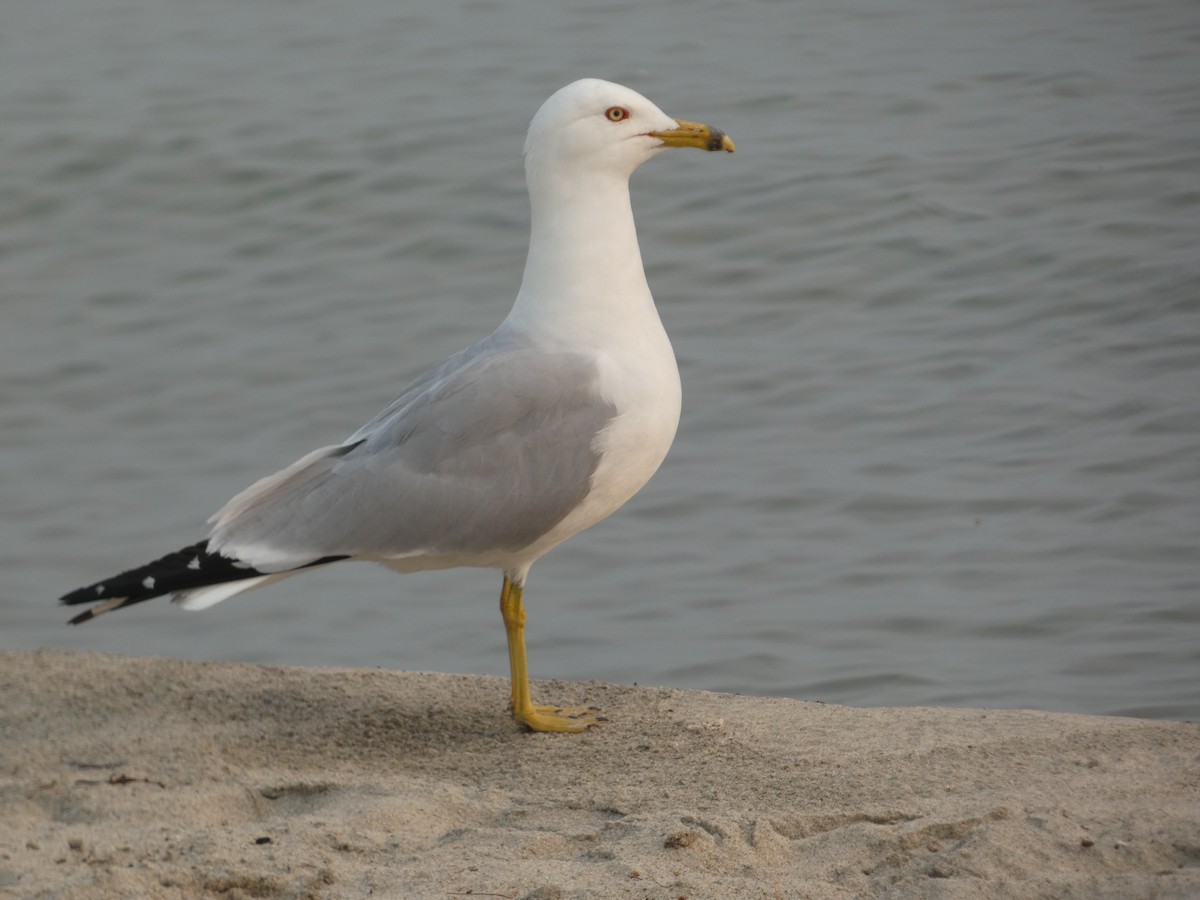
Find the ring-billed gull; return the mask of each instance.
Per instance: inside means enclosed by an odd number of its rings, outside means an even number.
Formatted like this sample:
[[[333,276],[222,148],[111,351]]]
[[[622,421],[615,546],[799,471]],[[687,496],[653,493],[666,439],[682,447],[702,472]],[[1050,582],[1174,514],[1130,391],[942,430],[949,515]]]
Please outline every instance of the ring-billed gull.
[[[580,731],[597,721],[596,710],[535,705],[531,702],[525,649],[523,588],[532,563],[558,544],[610,515],[632,497],[656,471],[674,439],[680,412],[680,382],[674,355],[645,279],[627,186],[634,169],[666,147],[734,151],[727,135],[707,125],[672,119],[635,91],[610,82],[584,78],[556,91],[533,117],[525,146],[525,169],[531,208],[531,234],[524,276],[513,308],[493,334],[429,370],[372,420],[339,444],[317,449],[238,494],[211,518],[208,539],[62,597],[63,604],[96,603],[70,621],[79,624],[103,613],[169,593],[185,609],[203,609],[240,592],[282,580],[305,570],[343,560],[369,560],[401,572],[462,566],[498,568],[504,575],[500,604],[510,652],[513,718],[534,731]]]

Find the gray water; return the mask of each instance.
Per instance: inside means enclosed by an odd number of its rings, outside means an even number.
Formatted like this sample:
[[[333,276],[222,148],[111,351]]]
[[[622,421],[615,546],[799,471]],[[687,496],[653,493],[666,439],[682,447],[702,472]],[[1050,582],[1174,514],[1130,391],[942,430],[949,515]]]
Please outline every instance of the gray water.
[[[527,119],[556,87],[587,74],[629,83],[674,115],[716,123],[739,143],[735,157],[681,151],[660,155],[633,178],[634,201],[648,274],[680,361],[685,397],[681,431],[664,468],[628,508],[539,562],[527,590],[532,674],[783,695],[851,704],[1012,706],[1158,717],[1200,716],[1200,4],[1127,0],[579,3],[495,2],[61,0],[0,6],[0,648],[70,648],[207,659],[507,674],[497,572],[469,570],[400,576],[366,565],[338,566],[189,615],[160,600],[71,629],[56,596],[200,538],[205,517],[250,481],[354,430],[424,368],[488,332],[506,313],[520,278],[528,224],[520,155]]]

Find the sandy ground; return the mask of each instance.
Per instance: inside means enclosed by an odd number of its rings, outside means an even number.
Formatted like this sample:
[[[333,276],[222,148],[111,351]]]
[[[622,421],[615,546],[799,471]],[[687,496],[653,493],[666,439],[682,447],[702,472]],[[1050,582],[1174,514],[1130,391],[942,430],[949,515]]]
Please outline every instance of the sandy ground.
[[[534,698],[599,705],[611,721],[581,736],[524,734],[506,716],[507,681],[492,678],[382,671],[281,668],[53,652],[0,654],[0,895],[20,897],[318,897],[693,898],[1105,898],[1200,897],[1200,725],[997,710],[857,709],[787,700],[600,684],[539,683]]]

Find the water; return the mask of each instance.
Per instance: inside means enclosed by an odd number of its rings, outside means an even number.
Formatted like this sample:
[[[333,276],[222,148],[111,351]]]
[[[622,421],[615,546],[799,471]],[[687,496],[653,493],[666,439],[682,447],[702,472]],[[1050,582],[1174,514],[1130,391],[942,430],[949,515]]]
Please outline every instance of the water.
[[[533,676],[662,684],[853,703],[1018,706],[1156,717],[1200,716],[1200,62],[1200,6],[1179,2],[672,3],[173,3],[95,1],[3,5],[0,27],[0,643],[202,658],[506,674],[496,572],[474,570],[398,576],[367,566],[338,566],[189,616],[160,601],[71,630],[55,596],[199,538],[204,518],[249,481],[355,429],[425,367],[490,330],[506,312],[519,280],[528,225],[519,155],[528,117],[557,86],[586,74],[628,82],[674,114],[723,126],[739,143],[733,158],[680,151],[653,160],[634,178],[634,199],[649,276],[680,361],[686,398],[680,435],[663,471],[624,511],[536,565],[527,594]]]

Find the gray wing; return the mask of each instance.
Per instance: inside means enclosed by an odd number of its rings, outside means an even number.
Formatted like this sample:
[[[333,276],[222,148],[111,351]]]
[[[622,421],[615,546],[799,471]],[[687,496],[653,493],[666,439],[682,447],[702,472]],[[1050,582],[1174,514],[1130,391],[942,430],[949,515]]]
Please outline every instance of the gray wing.
[[[214,525],[209,547],[268,571],[331,555],[388,557],[508,552],[521,549],[549,531],[585,498],[599,458],[595,438],[615,412],[598,394],[596,361],[582,353],[541,351],[526,340],[498,334],[454,356],[413,383],[398,399],[341,445],[319,449],[239,494],[210,520]]]

